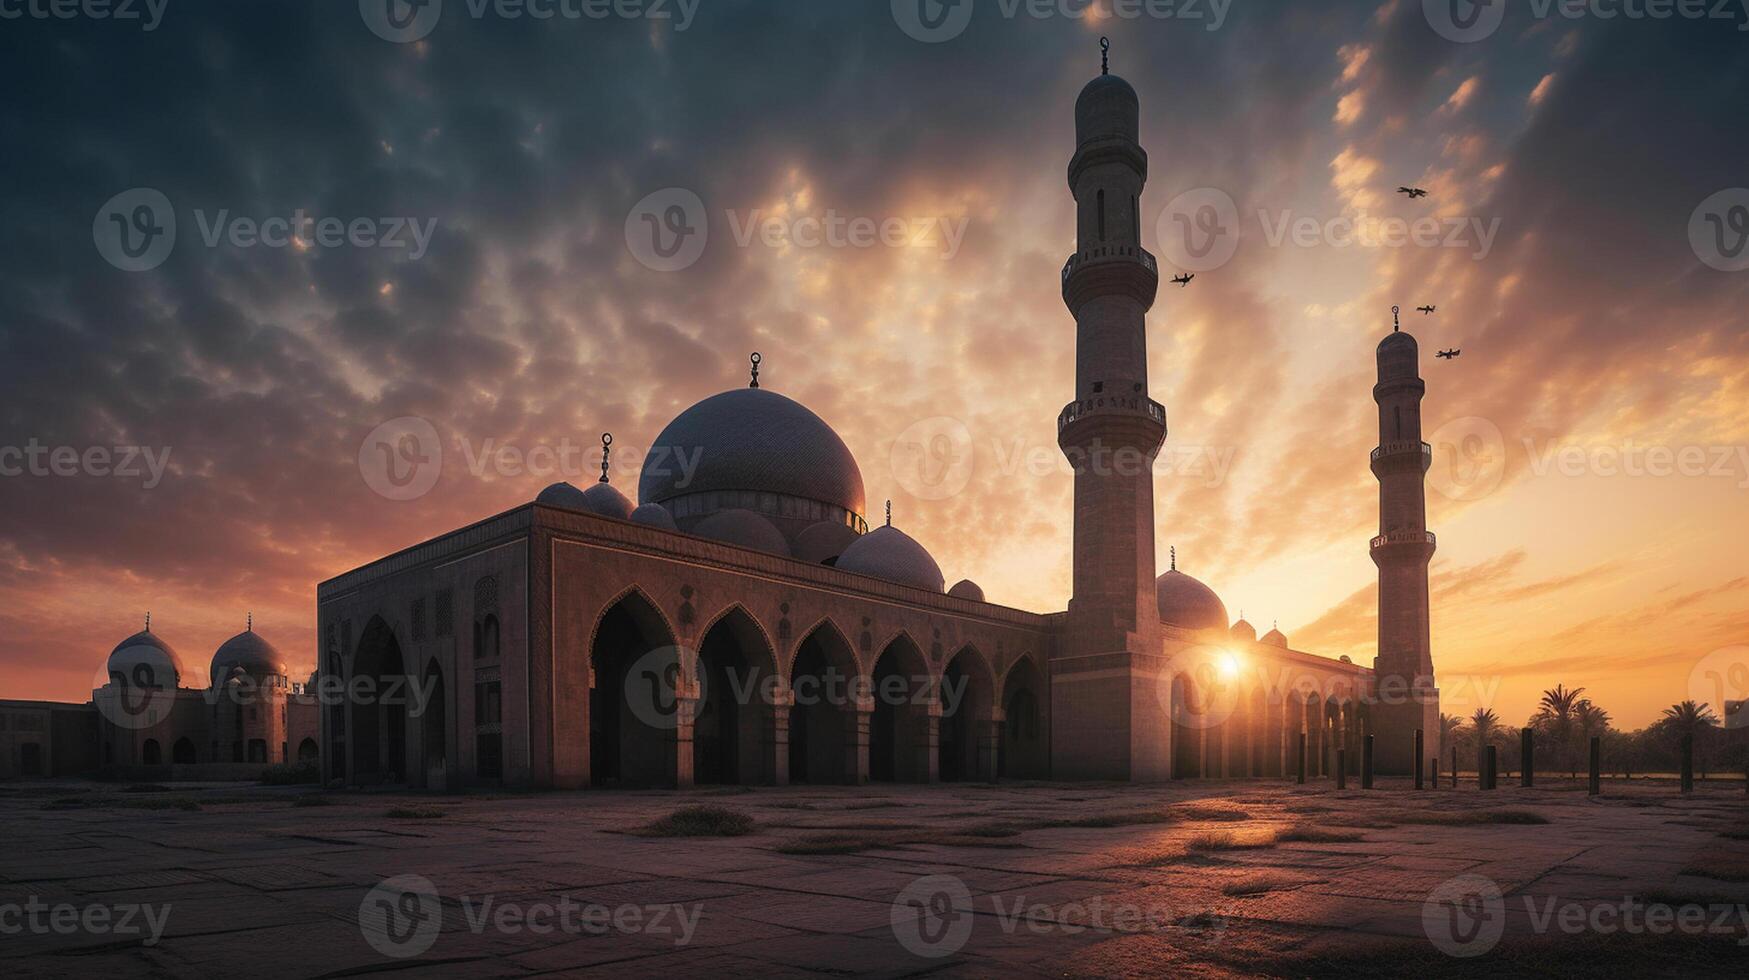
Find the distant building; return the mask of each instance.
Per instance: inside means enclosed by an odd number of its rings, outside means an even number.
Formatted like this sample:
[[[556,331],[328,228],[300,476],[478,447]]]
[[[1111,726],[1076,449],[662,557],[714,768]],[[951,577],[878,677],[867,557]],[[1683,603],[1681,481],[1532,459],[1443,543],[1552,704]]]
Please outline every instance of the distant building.
[[[1222,775],[1283,777],[1297,769],[1302,736],[1311,775],[1333,772],[1339,748],[1357,772],[1363,735],[1376,735],[1380,772],[1410,772],[1415,729],[1426,731],[1425,757],[1437,753],[1438,716],[1429,642],[1424,477],[1432,451],[1420,440],[1418,350],[1408,334],[1392,333],[1378,348],[1380,534],[1370,545],[1380,573],[1380,643],[1374,669],[1294,650],[1279,629],[1260,638],[1205,585],[1175,568],[1157,576],[1152,464],[1167,435],[1167,410],[1148,395],[1145,318],[1159,290],[1157,261],[1141,247],[1140,197],[1147,172],[1135,90],[1114,75],[1088,83],[1076,103],[1077,146],[1067,171],[1078,214],[1079,247],[1062,268],[1062,297],[1077,322],[1076,395],[1058,417],[1059,445],[1074,466],[1073,592],[1066,611],[1041,615],[990,604],[969,580],[951,587],[926,547],[890,523],[870,529],[862,473],[842,439],[811,410],[758,384],[717,394],[682,412],[655,440],[638,479],[639,507],[603,477],[586,490],[559,483],[524,505],[339,575],[318,585],[318,672],[338,688],[418,695],[350,697],[323,708],[324,777],[354,785],[400,783],[428,787],[844,783],[1025,778],[1148,780]]]
[[[289,681],[286,665],[275,648],[251,627],[219,646],[206,672],[190,673],[172,646],[149,627],[119,643],[108,656],[104,670],[107,680],[85,704],[0,700],[0,776],[58,776],[109,772],[129,778],[172,779],[255,779],[268,764],[319,760],[319,719],[315,696]]]

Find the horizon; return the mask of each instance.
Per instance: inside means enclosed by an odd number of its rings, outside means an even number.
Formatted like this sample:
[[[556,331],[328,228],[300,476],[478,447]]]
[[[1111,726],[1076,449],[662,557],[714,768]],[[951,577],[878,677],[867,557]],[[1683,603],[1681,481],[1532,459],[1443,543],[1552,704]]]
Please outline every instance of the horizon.
[[[687,405],[748,383],[748,355],[760,352],[759,385],[804,404],[840,433],[863,471],[870,525],[890,498],[896,524],[999,605],[1055,613],[1069,596],[1070,482],[1051,422],[1072,394],[1075,324],[1055,290],[1076,235],[1066,186],[1076,92],[1100,71],[1099,37],[1111,37],[1110,68],[1138,90],[1150,167],[1141,239],[1161,263],[1161,296],[1148,318],[1151,391],[1171,423],[1156,471],[1155,543],[1260,631],[1277,622],[1296,650],[1372,665],[1377,577],[1365,543],[1378,532],[1373,347],[1392,331],[1392,306],[1421,345],[1429,473],[1433,657],[1443,694],[1460,678],[1491,695],[1442,711],[1528,719],[1544,689],[1580,687],[1626,731],[1647,726],[1705,688],[1707,663],[1749,663],[1743,496],[1749,488],[1749,256],[1727,242],[1749,209],[1739,125],[1749,53],[1731,24],[1512,15],[1486,43],[1450,43],[1416,2],[1312,8],[1287,4],[1232,5],[1218,24],[977,12],[950,37],[897,21],[885,3],[858,10],[701,5],[686,20],[555,23],[453,12],[402,44],[346,11],[166,8],[149,45],[114,22],[10,22],[16,53],[0,71],[16,91],[45,91],[0,113],[14,157],[0,166],[19,210],[0,265],[9,444],[43,469],[0,477],[5,697],[85,701],[107,655],[146,615],[195,673],[248,616],[302,676],[314,664],[316,583],[523,503],[559,479],[587,487],[600,473],[600,433],[613,432],[613,484],[634,497],[640,451]],[[103,246],[92,217],[156,191],[176,216],[174,247],[140,272]],[[428,488],[409,499],[364,457],[385,424],[425,419],[443,456]],[[707,224],[695,255],[643,251],[635,229]],[[135,475],[94,475],[87,451],[132,449]],[[1182,234],[1212,212],[1223,231],[1193,249]],[[257,86],[222,85],[232,64],[252,58]],[[58,476],[54,450],[72,447],[84,472]],[[264,240],[274,220],[301,237],[280,248]]]

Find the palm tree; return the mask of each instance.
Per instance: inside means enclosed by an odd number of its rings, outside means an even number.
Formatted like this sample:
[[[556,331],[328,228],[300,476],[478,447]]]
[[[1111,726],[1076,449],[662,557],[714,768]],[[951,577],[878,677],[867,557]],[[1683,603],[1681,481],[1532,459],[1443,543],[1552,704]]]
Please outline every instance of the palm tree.
[[[1699,749],[1706,734],[1717,726],[1718,719],[1708,704],[1687,700],[1665,709],[1660,724],[1679,737],[1684,736],[1692,737],[1696,746],[1696,757],[1702,761],[1701,779],[1706,779],[1705,756]]]
[[[1439,717],[1439,736],[1438,750],[1443,751],[1449,747],[1455,746],[1461,736],[1465,723],[1464,719],[1455,715],[1442,713]]]
[[[1607,711],[1597,706],[1590,699],[1583,699],[1574,707],[1574,723],[1578,732],[1578,745],[1588,748],[1591,738],[1595,736],[1601,737],[1609,731],[1611,717]],[[1572,774],[1576,778],[1576,760]]]
[[[1545,734],[1576,777],[1576,754],[1573,750],[1573,735],[1575,718],[1584,688],[1567,689],[1559,683],[1556,688],[1547,690],[1543,693],[1536,715],[1532,719],[1532,726]]]
[[[1478,708],[1472,716],[1471,723],[1477,748],[1477,770],[1479,775],[1484,770],[1483,761],[1487,746],[1498,723],[1498,717],[1492,709]]]

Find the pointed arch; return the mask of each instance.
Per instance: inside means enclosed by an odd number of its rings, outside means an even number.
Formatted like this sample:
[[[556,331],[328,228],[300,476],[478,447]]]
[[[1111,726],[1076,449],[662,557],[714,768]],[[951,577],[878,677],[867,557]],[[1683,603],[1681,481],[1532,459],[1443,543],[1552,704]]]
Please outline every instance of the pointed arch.
[[[902,628],[889,639],[876,657],[868,679],[874,703],[869,728],[869,779],[877,781],[908,782],[934,782],[936,758],[933,748],[937,725],[930,709],[937,704],[937,678],[917,642]]]
[[[589,647],[593,649],[600,627],[608,614],[630,600],[640,617],[650,617],[643,624],[658,628],[662,634],[669,638],[667,643],[674,644],[680,634],[662,608],[641,586],[631,585],[617,593],[601,607],[593,620],[589,637]]]
[[[678,732],[691,721],[681,717],[684,670],[689,656],[678,649],[676,632],[657,604],[640,587],[632,586],[619,593],[599,614],[592,625],[589,648],[592,684],[589,694],[589,741],[591,782],[598,786],[674,786],[680,779]]]
[[[711,619],[701,632],[698,649],[688,670],[698,681],[699,701],[693,722],[692,761],[694,781],[698,784],[752,785],[778,781],[775,728],[776,652],[764,627],[742,604],[731,603]]]
[[[980,780],[993,782],[998,776],[998,737],[995,731],[996,679],[993,667],[975,645],[968,643],[947,659],[938,688],[937,696],[941,709],[937,755],[937,770],[942,781]]]
[[[402,782],[408,770],[407,693],[412,681],[397,632],[381,614],[373,615],[367,622],[352,653],[352,666],[347,687],[350,745],[353,762],[350,768],[355,786]]]
[[[1029,653],[1016,658],[1001,675],[999,702],[1002,711],[999,734],[998,771],[1003,778],[1042,779],[1049,776],[1049,734],[1048,693],[1045,670],[1037,658]]]
[[[847,634],[829,614],[817,619],[808,629],[800,633],[799,638],[787,655],[781,671],[786,676],[793,676],[796,658],[809,640],[816,640],[824,647],[831,649],[837,655],[840,650],[844,662],[839,666],[854,673],[861,673],[861,666],[854,647]]]
[[[749,652],[757,652],[763,659],[760,667],[776,675],[779,670],[777,645],[762,621],[741,602],[731,602],[707,619],[698,634],[701,646],[710,633],[720,625],[734,630],[737,639],[749,648]]]
[[[803,635],[789,659],[785,674],[792,699],[788,717],[787,772],[790,783],[853,783],[861,780],[866,766],[858,729],[859,712],[852,699],[861,678],[856,654],[845,633],[830,617],[823,617]]]

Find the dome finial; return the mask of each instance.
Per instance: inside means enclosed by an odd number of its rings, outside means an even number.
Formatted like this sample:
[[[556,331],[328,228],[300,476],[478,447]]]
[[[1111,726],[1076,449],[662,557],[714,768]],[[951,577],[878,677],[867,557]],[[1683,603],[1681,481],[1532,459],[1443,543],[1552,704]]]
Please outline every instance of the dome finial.
[[[1176,549],[1175,545],[1170,547],[1170,571],[1176,571]]]
[[[1102,54],[1102,75],[1109,74],[1108,54],[1110,46],[1110,41],[1108,37],[1102,36],[1100,39],[1100,46]]]
[[[885,510],[886,526],[892,526],[892,502],[889,498],[885,503]]]
[[[252,611],[247,613],[246,622],[246,632],[253,632],[253,618]]]
[[[757,351],[752,353],[750,357],[751,367],[751,382],[749,387],[756,389],[760,387],[758,378],[759,370],[759,366],[762,361],[762,355]]]
[[[1394,325],[1393,328],[1393,333],[1400,332],[1400,306],[1394,305],[1392,309]]]
[[[151,633],[151,615],[148,610],[145,614],[145,627],[144,631],[147,633]]]
[[[609,483],[609,472],[610,450],[613,440],[611,433],[602,433],[602,451],[601,476],[598,482],[604,484]]]

